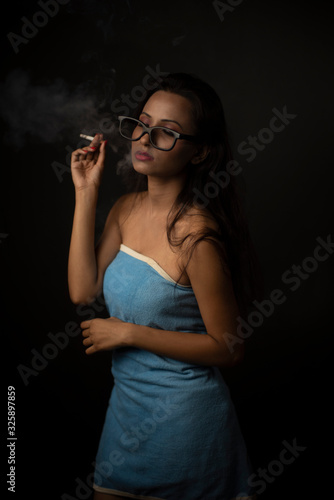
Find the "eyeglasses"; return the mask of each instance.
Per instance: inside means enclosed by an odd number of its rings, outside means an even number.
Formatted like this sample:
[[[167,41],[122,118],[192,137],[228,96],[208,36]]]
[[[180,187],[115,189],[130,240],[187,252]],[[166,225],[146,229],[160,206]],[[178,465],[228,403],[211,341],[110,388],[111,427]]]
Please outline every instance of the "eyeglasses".
[[[190,135],[182,134],[165,127],[153,126],[155,127],[149,127],[139,120],[124,116],[119,116],[119,133],[125,138],[132,141],[138,141],[145,133],[149,134],[150,142],[154,148],[165,151],[171,151],[175,145],[177,140],[180,139],[196,142],[198,141],[198,137]]]

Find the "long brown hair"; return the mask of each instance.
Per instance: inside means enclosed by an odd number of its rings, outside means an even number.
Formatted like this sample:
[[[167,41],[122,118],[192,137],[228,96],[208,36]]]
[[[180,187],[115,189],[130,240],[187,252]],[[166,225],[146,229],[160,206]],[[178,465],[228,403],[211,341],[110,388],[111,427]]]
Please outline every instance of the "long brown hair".
[[[201,144],[209,147],[209,154],[202,162],[187,169],[187,177],[183,188],[177,197],[170,211],[167,222],[167,235],[170,246],[182,246],[186,239],[191,242],[188,263],[195,246],[202,240],[210,241],[218,247],[223,262],[230,272],[236,298],[241,315],[246,315],[252,300],[261,298],[263,289],[262,275],[259,261],[249,232],[247,220],[243,211],[236,176],[228,174],[227,167],[232,165],[233,159],[231,148],[229,144],[223,108],[221,101],[214,89],[208,84],[195,76],[182,73],[172,73],[151,84],[145,96],[133,113],[133,117],[138,119],[148,99],[158,90],[170,92],[186,97],[192,104],[195,126]],[[179,241],[173,235],[176,223],[183,217],[190,215],[191,210],[197,207],[206,208],[203,212],[216,222],[217,230],[208,224],[200,233],[189,234]],[[119,171],[129,191],[138,193],[147,190],[147,177],[124,165]],[[210,186],[214,188],[214,193],[210,193]],[[224,183],[218,179],[225,179]]]

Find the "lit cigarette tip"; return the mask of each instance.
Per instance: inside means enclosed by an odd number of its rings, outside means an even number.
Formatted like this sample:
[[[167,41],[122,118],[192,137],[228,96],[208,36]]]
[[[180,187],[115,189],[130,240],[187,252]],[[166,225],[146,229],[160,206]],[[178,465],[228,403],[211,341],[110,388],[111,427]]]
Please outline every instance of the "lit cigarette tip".
[[[80,137],[86,139],[90,141],[92,141],[94,138],[95,137],[83,134],[80,134]]]

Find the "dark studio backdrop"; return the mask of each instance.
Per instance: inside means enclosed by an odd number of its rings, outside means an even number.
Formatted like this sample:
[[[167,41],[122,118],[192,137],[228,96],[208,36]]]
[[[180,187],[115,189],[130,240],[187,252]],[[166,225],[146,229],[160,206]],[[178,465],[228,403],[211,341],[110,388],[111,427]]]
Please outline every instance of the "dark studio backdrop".
[[[69,170],[69,153],[80,145],[79,133],[102,130],[109,140],[108,155],[98,204],[96,233],[100,235],[108,210],[125,189],[117,174],[124,152],[112,124],[117,114],[127,114],[141,97],[149,74],[181,71],[193,73],[210,83],[221,97],[225,111],[249,224],[264,275],[266,303],[254,305],[255,314],[244,319],[243,335],[248,336],[246,362],[226,374],[254,469],[253,481],[261,499],[322,498],[331,491],[330,430],[332,305],[333,301],[333,145],[332,136],[333,106],[332,29],[329,3],[248,0],[200,1],[46,1],[11,2],[4,19],[1,97],[1,117],[3,130],[1,189],[1,327],[3,340],[2,356],[7,386],[16,387],[15,495],[4,486],[9,498],[59,499],[90,498],[93,463],[111,387],[110,352],[86,357],[77,325],[85,319],[108,316],[100,301],[82,309],[70,303],[67,285],[67,261],[74,205],[74,191]],[[7,460],[14,452],[3,434],[7,475],[10,467]],[[214,181],[206,195],[214,195]]]

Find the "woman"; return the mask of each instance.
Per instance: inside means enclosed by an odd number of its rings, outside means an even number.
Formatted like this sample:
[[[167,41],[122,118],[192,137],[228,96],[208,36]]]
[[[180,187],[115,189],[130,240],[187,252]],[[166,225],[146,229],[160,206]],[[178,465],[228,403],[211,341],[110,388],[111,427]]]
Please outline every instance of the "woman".
[[[215,178],[219,180],[231,161],[222,106],[214,90],[198,78],[184,74],[171,74],[152,86],[132,118],[120,117],[120,134],[131,143],[132,175],[136,184],[131,192],[120,197],[111,209],[98,245],[94,249],[94,227],[96,203],[105,159],[106,142],[97,134],[89,147],[74,151],[72,158],[72,173],[76,194],[76,201],[69,257],[69,290],[73,303],[89,303],[103,291],[110,318],[85,321],[81,324],[87,354],[113,349],[112,360],[113,388],[97,455],[95,473],[95,500],[109,500],[123,498],[186,500],[230,500],[237,497],[252,498],[248,480],[250,473],[245,446],[228,390],[219,368],[232,367],[243,358],[244,346],[241,341],[231,343],[226,340],[236,335],[237,318],[247,305],[247,285],[250,293],[251,245],[246,225],[239,207],[233,175],[213,196],[206,187]]]

